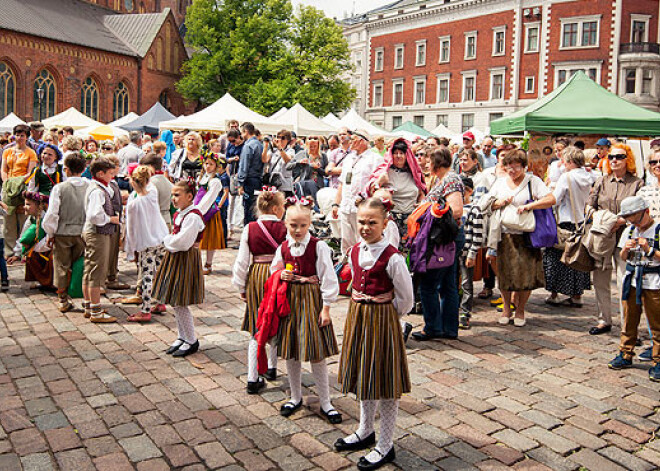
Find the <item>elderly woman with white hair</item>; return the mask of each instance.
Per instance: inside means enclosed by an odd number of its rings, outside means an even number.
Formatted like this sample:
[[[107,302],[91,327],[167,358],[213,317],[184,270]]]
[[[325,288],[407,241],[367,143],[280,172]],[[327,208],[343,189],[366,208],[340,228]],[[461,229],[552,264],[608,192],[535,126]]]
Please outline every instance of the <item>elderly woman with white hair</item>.
[[[201,136],[196,132],[191,132],[185,135],[183,148],[179,149],[172,153],[172,157],[168,168],[168,172],[172,181],[177,181],[183,179],[196,179],[202,170],[203,165],[203,161],[201,157],[201,153],[203,142]]]

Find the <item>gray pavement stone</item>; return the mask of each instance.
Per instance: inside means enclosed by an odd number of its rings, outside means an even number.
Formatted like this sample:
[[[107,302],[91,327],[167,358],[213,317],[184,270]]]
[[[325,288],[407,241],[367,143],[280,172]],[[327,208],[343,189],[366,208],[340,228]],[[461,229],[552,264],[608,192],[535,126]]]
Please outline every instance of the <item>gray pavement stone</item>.
[[[123,447],[131,461],[136,462],[144,461],[151,458],[156,458],[162,456],[162,453],[148,436],[144,435],[142,435],[135,437],[127,438],[119,440],[119,444]]]

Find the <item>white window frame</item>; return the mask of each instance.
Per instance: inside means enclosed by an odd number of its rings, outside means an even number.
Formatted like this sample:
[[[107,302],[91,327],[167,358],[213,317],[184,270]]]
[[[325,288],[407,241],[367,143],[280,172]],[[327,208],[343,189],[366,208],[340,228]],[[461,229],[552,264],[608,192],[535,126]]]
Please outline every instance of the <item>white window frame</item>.
[[[571,62],[563,62],[553,63],[554,73],[554,88],[559,88],[559,71],[564,69],[567,73],[567,80],[570,78],[571,72],[579,70],[587,70],[592,68],[596,68],[596,82],[600,84],[602,79],[602,69],[603,63],[602,59],[597,61]]]
[[[414,94],[413,97],[413,103],[416,105],[426,105],[426,80],[427,82],[426,76],[416,76],[418,77],[413,77],[413,81],[414,85],[413,90]],[[417,95],[417,88],[419,83],[422,83],[424,87],[423,90],[423,100],[420,102]]]
[[[489,69],[490,73],[489,92],[489,101],[495,101],[497,102],[504,101],[505,94],[506,72],[506,67],[498,67],[496,68]],[[502,77],[501,92],[501,97],[494,97],[493,94],[494,77],[498,75]]]
[[[418,66],[425,66],[426,64],[427,50],[426,44],[426,40],[424,39],[425,40],[420,40],[416,41],[415,56],[415,65]],[[423,48],[423,62],[419,61],[420,52],[420,48]]]
[[[525,26],[524,47],[524,53],[530,54],[534,53],[538,53],[540,49],[540,40],[541,22],[531,22],[529,23],[525,23],[524,28]],[[529,46],[529,29],[537,29],[537,35],[536,48],[532,50]]]
[[[413,123],[420,127],[424,128],[424,127],[426,123],[426,116],[422,114],[420,115],[413,115],[413,120],[412,118]],[[422,124],[418,124],[415,119],[419,117],[421,118]]]
[[[440,125],[441,124],[445,126],[446,127],[448,126],[449,118],[448,114],[436,114],[436,127]]]
[[[376,48],[374,54],[374,71],[376,72],[380,72],[384,70],[384,48],[380,47],[381,48]],[[379,66],[379,62],[378,58],[380,57],[380,68]]]
[[[477,56],[477,39],[478,35],[476,30],[467,32],[464,33],[465,39],[464,60],[476,60]],[[469,38],[474,38],[474,56],[468,56],[468,46]]]
[[[436,75],[437,79],[437,86],[436,103],[449,103],[450,99],[451,75],[450,73],[445,73]],[[444,102],[440,100],[440,83],[445,80],[447,81],[447,98]]]
[[[493,29],[493,34],[492,56],[496,57],[497,56],[504,56],[506,53],[506,25],[491,28]],[[498,33],[502,33],[503,37],[503,46],[501,52],[497,52],[496,49],[497,41],[496,41]]]
[[[392,129],[394,129],[402,125],[403,123],[403,116],[401,115],[396,115],[392,116]],[[400,123],[395,126],[394,123],[395,118],[400,119],[401,121],[401,123]]]
[[[645,30],[644,37],[642,42],[649,42],[649,31],[650,21],[651,15],[639,14],[631,14],[630,25],[630,43],[634,42],[633,39],[633,26],[634,22],[641,22],[645,23]]]
[[[560,30],[560,41],[559,50],[588,49],[599,48],[600,42],[600,29],[601,15],[592,15],[588,16],[581,16],[560,18],[561,27]],[[565,46],[563,42],[564,38],[564,30],[565,24],[576,23],[578,24],[577,41],[575,46]],[[582,45],[584,23],[596,22],[596,44],[592,45]]]
[[[381,80],[379,81],[375,81],[373,82],[372,93],[373,93],[372,98],[372,107],[374,108],[378,108],[383,107],[383,94],[384,90],[383,81]],[[380,88],[380,102],[378,105],[376,102],[376,90],[379,86]]]
[[[461,133],[465,132],[472,127],[474,127],[475,113],[473,112],[468,112],[466,113],[462,113],[461,116]],[[466,117],[467,116],[471,116],[472,118],[472,122],[470,126],[465,126],[464,123],[464,117]]]
[[[461,72],[462,76],[462,102],[467,102],[471,103],[476,101],[476,84],[477,70],[472,70],[470,71],[465,71]],[[467,89],[466,87],[468,78],[473,78],[473,86],[472,99],[466,99],[466,93]]]
[[[404,79],[402,78],[392,79],[392,106],[402,106],[404,102]],[[397,85],[401,85],[401,102],[399,103],[396,102],[396,89]]]
[[[398,70],[399,69],[403,69],[405,65],[405,45],[403,44],[396,44],[394,50],[394,69]],[[398,52],[400,49],[401,51],[401,63],[400,66],[397,62]]]
[[[640,76],[641,74],[640,93],[641,96],[651,97],[655,97],[654,88],[656,78],[656,74],[653,68],[643,67],[642,66]],[[644,93],[644,73],[647,72],[651,74],[649,89],[648,93]]]
[[[529,76],[525,77],[525,93],[533,94],[535,91],[535,76]],[[529,87],[529,86],[531,80],[531,87]]]
[[[439,54],[438,63],[449,63],[451,58],[451,36],[441,36],[443,37],[439,37]],[[445,42],[447,42],[448,46],[447,51],[448,51],[447,58],[446,60],[442,60],[442,56],[443,44]]]

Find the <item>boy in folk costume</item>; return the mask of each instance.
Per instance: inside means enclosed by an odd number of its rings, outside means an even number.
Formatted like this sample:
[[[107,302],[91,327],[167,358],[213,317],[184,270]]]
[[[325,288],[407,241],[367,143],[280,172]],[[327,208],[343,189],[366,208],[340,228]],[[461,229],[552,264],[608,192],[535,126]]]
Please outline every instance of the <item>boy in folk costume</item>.
[[[64,173],[62,165],[59,163],[62,158],[62,153],[56,145],[45,143],[38,148],[38,152],[40,157],[41,165],[37,166],[27,180],[27,191],[36,192],[46,195],[50,195],[53,187],[64,180]]]

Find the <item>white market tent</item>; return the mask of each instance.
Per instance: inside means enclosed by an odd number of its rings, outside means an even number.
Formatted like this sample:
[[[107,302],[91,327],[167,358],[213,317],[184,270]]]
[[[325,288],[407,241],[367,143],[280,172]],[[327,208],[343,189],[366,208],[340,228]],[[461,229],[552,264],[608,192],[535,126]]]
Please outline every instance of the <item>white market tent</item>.
[[[283,107],[269,117],[269,119],[276,119],[288,111],[288,108],[284,107]]]
[[[455,138],[457,136],[459,136],[459,133],[453,131],[448,128],[443,124],[440,124],[430,132],[434,136],[447,138],[451,140]]]
[[[160,130],[167,129],[174,131],[178,131],[186,129],[198,131],[212,131],[221,133],[226,131],[228,121],[233,119],[237,120],[241,123],[246,122],[252,122],[262,133],[270,133],[277,132],[276,126],[271,126],[269,118],[251,110],[234,98],[228,92],[224,96],[209,106],[198,112],[191,115],[159,123]]]
[[[372,139],[377,136],[381,135],[386,136],[393,136],[393,134],[379,127],[372,124],[363,118],[352,108],[344,117],[340,119],[340,126],[344,126],[351,130],[362,129],[368,133]]]
[[[111,126],[118,127],[124,124],[126,124],[138,118],[139,116],[137,113],[133,112],[129,112],[129,113],[122,117],[110,123],[107,123]]]
[[[315,116],[297,102],[293,107],[276,119],[270,119],[269,122],[276,127],[282,128],[294,131],[297,135],[302,136],[319,135],[328,136],[337,132],[336,128],[327,124]]]
[[[0,122],[0,132],[4,133],[5,132],[13,132],[14,127],[19,124],[27,124],[12,112],[3,118]]]
[[[107,125],[95,125],[75,131],[74,134],[84,138],[91,137],[102,140],[113,139],[120,136],[124,136],[128,137],[129,132],[114,125],[109,124]]]
[[[99,126],[103,124],[94,120],[85,115],[73,107],[71,107],[66,110],[56,115],[42,121],[46,129],[57,128],[61,128],[66,126],[70,126],[75,130],[86,128],[92,126]]]
[[[330,112],[325,117],[321,118],[322,121],[331,126],[336,127],[338,128],[342,126],[340,120],[337,116]]]

